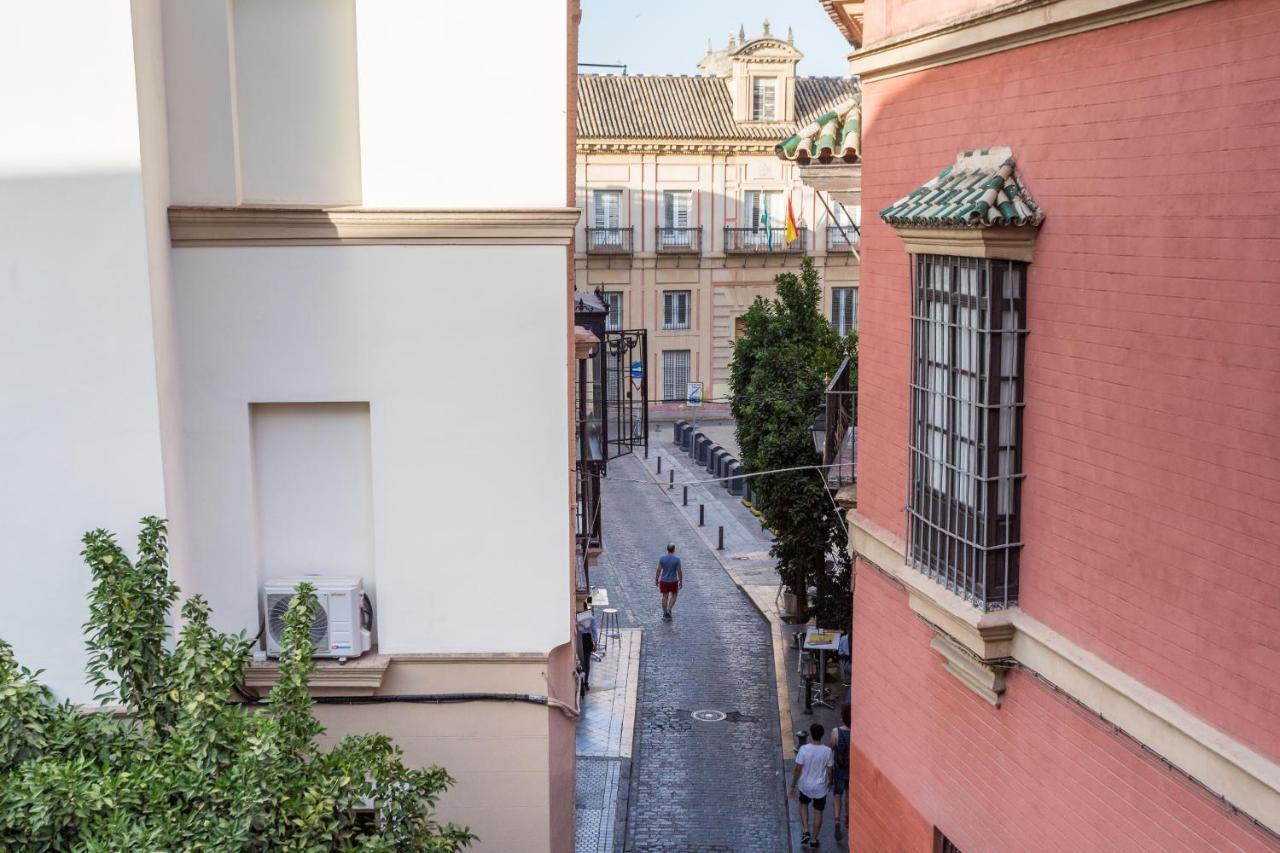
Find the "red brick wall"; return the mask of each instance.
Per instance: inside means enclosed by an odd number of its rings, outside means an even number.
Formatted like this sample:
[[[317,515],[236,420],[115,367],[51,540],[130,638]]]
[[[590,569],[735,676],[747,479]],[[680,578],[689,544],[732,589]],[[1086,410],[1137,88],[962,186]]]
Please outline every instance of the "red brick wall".
[[[963,851],[1189,851],[1272,850],[1262,833],[1190,784],[1023,670],[1009,674],[1003,707],[995,709],[944,670],[939,656],[930,650],[931,631],[909,610],[904,592],[872,567],[859,562],[855,596],[857,620],[853,638],[853,740],[851,790],[851,850],[929,852],[935,824]]]
[[[874,214],[954,161],[957,151],[996,145],[1012,146],[1027,187],[1047,212],[1029,279],[1023,525],[1022,606],[1036,617],[1253,748],[1280,759],[1280,410],[1280,4],[1267,0],[1227,0],[866,85],[860,396],[859,510],[900,534],[904,533],[909,298],[907,259],[900,241]]]

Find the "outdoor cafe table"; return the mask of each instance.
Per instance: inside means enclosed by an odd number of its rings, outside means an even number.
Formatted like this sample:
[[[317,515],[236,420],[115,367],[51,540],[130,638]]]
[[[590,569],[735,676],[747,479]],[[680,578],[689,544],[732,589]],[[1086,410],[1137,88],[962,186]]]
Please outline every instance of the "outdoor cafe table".
[[[825,651],[838,651],[840,631],[810,627],[806,629],[802,646],[802,651],[817,651],[819,656],[819,699],[814,703],[829,708],[835,707],[825,700]]]

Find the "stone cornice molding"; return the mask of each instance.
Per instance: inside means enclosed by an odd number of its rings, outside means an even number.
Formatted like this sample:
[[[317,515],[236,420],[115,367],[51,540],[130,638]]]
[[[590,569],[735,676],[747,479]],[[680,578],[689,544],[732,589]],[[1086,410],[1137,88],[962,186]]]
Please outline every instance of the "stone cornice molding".
[[[462,244],[495,245],[512,244],[569,245],[579,213],[575,208],[397,210],[393,209],[345,208],[332,209],[271,207],[174,207],[169,208],[170,237],[173,247]]]
[[[1124,23],[1201,4],[1211,0],[1014,0],[865,46],[850,55],[850,73],[859,75],[864,83],[963,61],[1048,40]]]
[[[1024,261],[1030,263],[1033,259],[1035,244],[1039,230],[1038,226],[986,227],[966,228],[925,228],[905,226],[892,226],[902,240],[908,254],[929,254]]]
[[[945,641],[931,646],[943,657],[946,669],[997,707],[1004,686],[996,671],[1011,660],[1031,670],[1098,715],[1156,753],[1273,832],[1280,832],[1280,765],[1228,736],[1163,694],[1147,686],[1042,623],[1018,607],[984,613],[906,563],[903,540],[853,509],[848,512],[850,544],[857,558],[870,563],[907,591],[909,607]]]
[[[759,154],[776,157],[774,150],[776,139],[746,140],[671,140],[609,139],[584,139],[580,137],[576,144],[577,154],[688,154],[711,155]]]
[[[803,58],[803,54],[791,44],[784,40],[770,36],[765,36],[751,40],[730,54],[731,58],[756,62],[794,63]]]

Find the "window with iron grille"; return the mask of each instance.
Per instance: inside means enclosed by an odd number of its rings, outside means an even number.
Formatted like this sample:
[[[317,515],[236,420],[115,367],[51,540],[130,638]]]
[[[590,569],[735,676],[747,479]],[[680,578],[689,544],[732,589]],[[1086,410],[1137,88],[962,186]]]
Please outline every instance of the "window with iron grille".
[[[623,329],[623,292],[602,292],[602,298],[608,312],[605,321],[605,330],[610,331],[619,331]]]
[[[840,336],[845,336],[857,328],[858,289],[851,287],[832,288],[831,295],[831,324]]]
[[[756,77],[752,79],[752,111],[751,118],[755,121],[776,121],[776,94],[777,82],[776,78]]]
[[[690,291],[665,291],[663,297],[663,330],[686,330],[690,328]]]
[[[663,373],[662,388],[664,401],[681,401],[685,400],[689,378],[690,350],[668,350],[663,352]]]
[[[1016,603],[1020,546],[1019,513],[1021,478],[1022,373],[1025,330],[1026,263],[1010,261],[916,254],[913,267],[911,413],[908,555],[912,565],[985,611]]]

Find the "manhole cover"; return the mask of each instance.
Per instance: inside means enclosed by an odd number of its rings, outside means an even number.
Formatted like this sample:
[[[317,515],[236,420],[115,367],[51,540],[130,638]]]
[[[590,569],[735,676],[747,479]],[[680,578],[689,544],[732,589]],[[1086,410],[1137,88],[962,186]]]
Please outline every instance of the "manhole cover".
[[[714,710],[698,710],[691,713],[693,719],[704,722],[717,722],[725,720],[727,716],[725,712]]]

